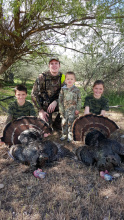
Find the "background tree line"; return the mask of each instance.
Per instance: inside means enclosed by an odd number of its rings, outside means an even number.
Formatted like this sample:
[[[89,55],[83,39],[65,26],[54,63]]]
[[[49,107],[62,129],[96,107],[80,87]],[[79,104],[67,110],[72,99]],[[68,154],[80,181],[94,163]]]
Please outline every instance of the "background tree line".
[[[97,78],[102,78],[105,82],[108,88],[113,88],[117,90],[123,90],[124,62],[124,56],[123,52],[124,46],[123,36],[124,30],[124,9],[122,0],[96,0],[92,1],[68,0],[70,1],[62,0],[23,0],[13,0],[9,1],[5,0],[1,0],[0,4],[0,75],[5,81],[9,79],[10,72],[14,74],[14,77],[19,77],[24,84],[28,78],[36,78],[39,72],[47,68],[46,64],[47,64],[50,56],[55,55],[59,57],[62,62],[61,69],[64,73],[68,70],[74,70],[77,75],[77,80],[82,81],[82,86],[86,89]],[[64,55],[67,50],[66,56]]]

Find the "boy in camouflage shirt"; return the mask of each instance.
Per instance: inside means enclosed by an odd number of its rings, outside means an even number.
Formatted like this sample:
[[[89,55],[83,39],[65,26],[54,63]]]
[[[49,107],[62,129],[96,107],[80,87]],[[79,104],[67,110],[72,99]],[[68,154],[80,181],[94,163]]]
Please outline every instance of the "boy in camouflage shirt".
[[[81,97],[80,90],[74,85],[76,78],[75,80],[75,76],[74,72],[67,72],[65,76],[65,81],[66,85],[62,87],[59,96],[59,111],[61,115],[62,121],[62,138],[61,136],[60,140],[65,140],[67,137],[67,141],[69,142],[73,140],[72,127],[73,122],[78,114],[81,108]]]
[[[34,107],[29,101],[25,100],[27,96],[27,88],[23,85],[17,85],[15,88],[15,94],[16,100],[14,102],[10,103],[8,110],[8,116],[6,122],[6,124],[20,117],[25,116],[36,116],[36,111],[35,113]]]
[[[94,82],[93,89],[93,94],[90,95],[85,98],[84,108],[85,106],[84,114],[87,114],[92,113],[97,115],[101,115],[105,116],[105,111],[108,111],[109,109],[109,103],[107,98],[106,98],[102,95],[104,91],[104,82],[101,80],[97,80]]]

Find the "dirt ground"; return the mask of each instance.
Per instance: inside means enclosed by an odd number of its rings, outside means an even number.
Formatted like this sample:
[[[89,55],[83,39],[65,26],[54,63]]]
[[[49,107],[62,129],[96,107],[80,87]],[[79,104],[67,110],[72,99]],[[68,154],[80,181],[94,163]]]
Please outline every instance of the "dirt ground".
[[[8,147],[4,144],[0,146],[0,220],[9,220],[13,219],[20,220],[124,220],[124,173],[120,173],[120,176],[111,182],[106,181],[99,176],[99,172],[96,167],[88,167],[80,162],[77,162],[72,159],[66,158],[42,168],[46,175],[44,179],[38,179],[34,177],[32,172],[30,172],[28,167],[12,160],[8,155]],[[123,142],[124,140],[121,136],[124,135],[124,115],[118,112],[108,111],[107,117],[115,121],[120,128],[117,132],[114,133],[111,137]],[[67,144],[65,141],[65,146],[74,152],[77,147],[82,145],[82,143]],[[0,116],[0,137],[2,133],[6,116]],[[55,132],[50,138],[55,141],[60,143],[59,136],[60,138],[60,132]],[[111,171],[111,176],[118,172]],[[124,165],[122,162],[122,166],[124,169]]]

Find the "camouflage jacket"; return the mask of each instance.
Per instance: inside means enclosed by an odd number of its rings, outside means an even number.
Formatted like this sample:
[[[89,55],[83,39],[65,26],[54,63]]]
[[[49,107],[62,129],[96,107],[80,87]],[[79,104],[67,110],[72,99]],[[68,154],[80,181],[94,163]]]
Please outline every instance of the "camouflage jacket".
[[[64,84],[65,83],[61,82],[61,78],[62,74],[60,73],[56,76],[51,75],[50,71],[43,73],[39,75],[39,76],[36,80],[33,87],[31,95],[32,97],[32,99],[36,107],[40,110],[42,109],[46,111],[50,103],[52,103],[55,99],[58,102],[59,93],[61,88]]]
[[[90,110],[90,112],[95,114],[98,115],[101,113],[101,110],[105,110],[108,111],[109,109],[109,104],[108,99],[103,96],[100,96],[102,97],[98,99],[94,98],[93,94],[90,95],[85,98],[85,100],[84,107],[89,106]]]
[[[80,111],[81,107],[81,96],[80,91],[74,84],[71,88],[67,88],[66,84],[65,86],[63,86],[60,92],[59,97],[59,111],[62,116],[64,116],[66,111],[72,112],[73,115],[75,111],[76,110]]]

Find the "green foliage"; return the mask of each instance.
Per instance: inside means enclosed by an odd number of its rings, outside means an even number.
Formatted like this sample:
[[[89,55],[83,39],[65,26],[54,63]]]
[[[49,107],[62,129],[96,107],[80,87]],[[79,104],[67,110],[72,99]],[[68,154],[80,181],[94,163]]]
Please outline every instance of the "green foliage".
[[[109,100],[109,105],[112,106],[121,106],[116,108],[116,107],[111,108],[117,111],[121,111],[120,112],[124,113],[124,91],[120,92],[122,93],[112,92],[108,93],[107,96]]]
[[[115,92],[110,92],[112,93],[108,93],[107,95],[109,99],[110,106],[118,105],[122,105],[124,108],[124,92],[119,93]]]
[[[122,0],[117,1],[107,0],[96,1],[64,0],[40,0],[36,1],[24,0],[9,0],[0,3],[1,9],[1,38],[0,47],[1,51],[0,60],[1,60],[0,73],[1,74],[8,69],[11,65],[19,60],[28,54],[32,54],[32,58],[38,56],[47,59],[47,57],[54,53],[56,45],[61,45],[61,47],[66,48],[68,47],[68,43],[77,41],[73,49],[83,54],[100,54],[103,49],[102,45],[107,43],[107,38],[106,36],[110,35],[111,41],[122,33],[123,33],[123,10],[122,6],[123,2]]]
[[[124,63],[123,48],[123,41],[120,40],[120,44],[119,42],[115,47],[108,45],[107,46],[104,50],[104,54],[101,54],[101,56],[92,54],[92,57],[88,55],[82,56],[84,57],[78,56],[76,61],[74,65],[74,72],[76,72],[77,78],[77,80],[82,81],[82,84],[85,90],[90,86],[92,86],[93,82],[98,79],[104,80],[105,84],[105,91],[109,92],[112,91],[117,91],[118,93],[124,90],[124,68],[123,61]]]
[[[0,97],[3,98],[9,96],[14,96],[14,89],[17,84],[21,84],[22,83],[21,80],[17,79],[15,79],[13,84],[7,83],[4,84],[3,89],[1,87],[0,92]],[[25,85],[27,88],[28,94],[27,95],[27,99],[30,100],[31,100],[31,96],[30,98],[31,94],[31,92],[34,82],[34,80],[27,80],[26,84]],[[4,94],[3,92],[4,89]]]
[[[82,107],[82,109],[84,104],[85,98],[87,96],[88,92],[89,91],[85,91],[83,88],[79,87],[81,95]]]

